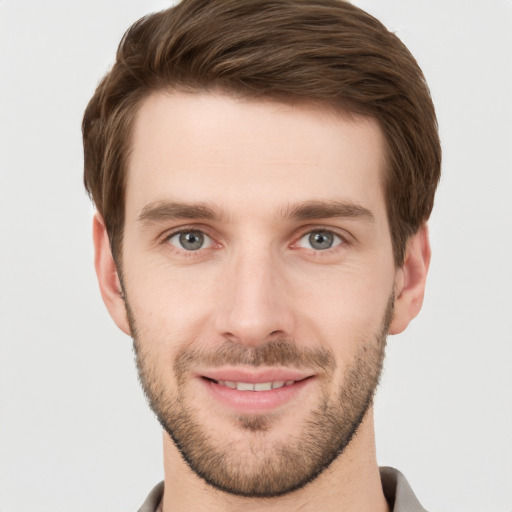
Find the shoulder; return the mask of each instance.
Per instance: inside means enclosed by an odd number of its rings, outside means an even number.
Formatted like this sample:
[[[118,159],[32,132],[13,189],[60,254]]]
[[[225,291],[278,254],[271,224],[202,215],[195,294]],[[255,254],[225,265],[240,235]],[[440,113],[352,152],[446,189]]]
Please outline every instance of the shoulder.
[[[164,482],[162,481],[153,488],[142,505],[137,512],[157,512],[163,495],[164,489]]]
[[[415,495],[405,477],[401,472],[391,467],[381,467],[380,470],[381,481],[385,497],[390,505],[392,512],[427,512],[421,505]]]

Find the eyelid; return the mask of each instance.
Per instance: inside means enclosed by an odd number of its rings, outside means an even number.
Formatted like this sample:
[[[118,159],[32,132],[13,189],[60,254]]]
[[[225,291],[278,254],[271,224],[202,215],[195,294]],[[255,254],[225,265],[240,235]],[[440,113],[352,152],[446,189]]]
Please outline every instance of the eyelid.
[[[309,225],[311,226],[302,227],[294,237],[294,241],[291,246],[297,246],[298,242],[306,236],[312,233],[322,231],[326,232],[331,233],[340,239],[342,243],[337,245],[350,245],[354,243],[354,239],[352,235],[345,230],[331,226],[323,225]]]
[[[337,233],[331,230],[319,229],[315,229],[305,233],[297,239],[296,246],[306,249],[321,252],[332,250],[346,243],[345,239]],[[332,246],[322,249],[315,248],[310,245],[309,239],[313,233],[327,233],[333,235],[333,242]],[[304,245],[301,244],[305,241]]]
[[[190,255],[201,252],[202,250],[221,245],[211,233],[210,233],[208,228],[202,225],[201,226],[195,225],[180,225],[164,232],[159,238],[161,244],[171,246],[174,250],[183,252]],[[178,245],[171,244],[170,241],[173,237],[188,232],[197,232],[201,234],[211,242],[206,247],[202,247],[194,251],[192,250],[188,250]]]
[[[172,234],[167,238],[167,242],[175,247],[179,250],[182,250],[188,252],[196,252],[210,247],[213,245],[213,241],[210,236],[203,232],[196,230],[182,230],[184,231],[179,231]],[[175,238],[180,236],[185,233],[198,233],[202,235],[204,239],[204,245],[197,249],[193,250],[189,250],[179,245],[179,241],[175,244],[171,241]]]
[[[223,244],[218,241],[216,236],[211,233],[211,229],[207,226],[192,224],[177,226],[166,231],[159,236],[160,243],[164,245],[170,245],[178,251],[182,251],[191,255],[199,252],[203,249],[207,249],[212,247],[221,248]],[[352,235],[345,230],[336,227],[324,225],[310,225],[301,227],[293,238],[293,242],[288,246],[291,248],[297,248],[300,240],[314,232],[321,231],[332,233],[335,237],[339,238],[341,242],[324,251],[311,249],[317,252],[327,252],[341,246],[353,245],[355,240]],[[206,247],[193,251],[187,250],[171,244],[169,242],[171,238],[182,233],[194,231],[199,232],[210,240],[210,244]]]

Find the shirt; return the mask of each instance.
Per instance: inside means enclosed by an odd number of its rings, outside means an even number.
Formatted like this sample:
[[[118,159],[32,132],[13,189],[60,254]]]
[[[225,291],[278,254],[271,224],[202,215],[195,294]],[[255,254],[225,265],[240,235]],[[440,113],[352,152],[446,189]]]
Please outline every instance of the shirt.
[[[384,494],[390,506],[392,512],[427,512],[418,501],[403,474],[394,468],[388,467],[381,467],[380,472],[381,480]],[[164,482],[161,482],[154,487],[138,512],[161,512],[161,502],[164,490]]]

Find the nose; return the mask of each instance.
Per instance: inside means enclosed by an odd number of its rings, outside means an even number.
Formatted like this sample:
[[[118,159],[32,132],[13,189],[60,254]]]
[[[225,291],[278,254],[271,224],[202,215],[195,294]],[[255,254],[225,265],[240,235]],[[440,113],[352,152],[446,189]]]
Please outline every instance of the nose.
[[[248,346],[255,346],[276,339],[288,339],[293,336],[294,319],[293,306],[290,300],[289,288],[285,276],[285,272],[277,258],[269,253],[263,252],[258,255],[254,253],[247,253],[235,256],[225,269],[216,307],[216,326],[217,332],[224,339]]]

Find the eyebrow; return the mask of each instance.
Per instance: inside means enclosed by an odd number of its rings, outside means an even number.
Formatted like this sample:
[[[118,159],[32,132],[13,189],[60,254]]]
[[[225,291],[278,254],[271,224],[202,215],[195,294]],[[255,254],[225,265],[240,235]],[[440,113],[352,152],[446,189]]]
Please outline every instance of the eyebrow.
[[[353,202],[347,201],[306,201],[301,203],[289,205],[280,211],[280,217],[287,220],[311,220],[325,218],[346,218],[363,219],[372,222],[376,219],[372,212],[366,208]],[[187,203],[171,201],[160,201],[146,205],[141,211],[137,220],[144,225],[178,219],[211,220],[220,222],[228,216],[219,208],[203,203]]]
[[[301,203],[289,206],[282,211],[283,218],[297,220],[311,220],[325,218],[348,218],[361,219],[373,222],[375,221],[375,216],[370,210],[356,203],[349,201],[307,201]]]
[[[203,203],[196,203],[192,204],[170,201],[161,201],[147,204],[141,211],[137,220],[144,225],[178,219],[199,219],[220,221],[224,219],[225,215],[221,210]]]

